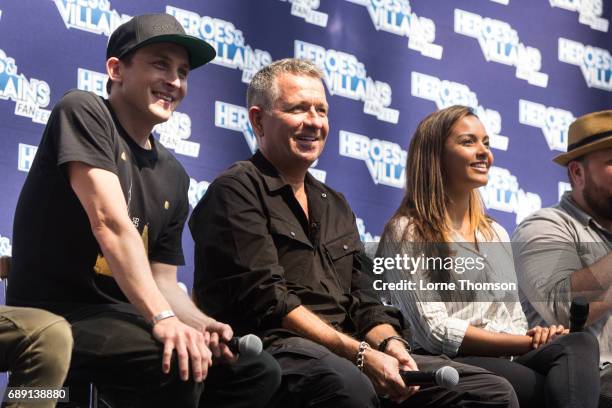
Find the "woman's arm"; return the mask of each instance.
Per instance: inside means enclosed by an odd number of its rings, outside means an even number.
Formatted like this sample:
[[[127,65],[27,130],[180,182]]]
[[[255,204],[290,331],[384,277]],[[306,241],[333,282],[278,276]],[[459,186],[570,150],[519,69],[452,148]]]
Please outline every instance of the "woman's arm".
[[[525,335],[492,332],[469,325],[464,336],[463,341],[459,349],[459,354],[469,355],[492,356],[502,356],[521,355],[552,341],[558,336],[565,334],[569,331],[561,325],[546,327],[535,326],[534,328],[528,330]]]
[[[532,349],[532,337],[527,335],[520,335],[492,332],[476,327],[469,325],[464,336],[463,341],[459,349],[459,354],[469,355],[492,356],[503,356],[520,355],[524,354]]]

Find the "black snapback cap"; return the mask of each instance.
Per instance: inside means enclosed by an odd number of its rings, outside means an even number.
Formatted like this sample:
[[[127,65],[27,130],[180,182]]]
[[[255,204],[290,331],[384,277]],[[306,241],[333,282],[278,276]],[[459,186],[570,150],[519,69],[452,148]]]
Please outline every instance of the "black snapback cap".
[[[113,32],[109,39],[107,46],[106,58],[116,57],[121,58],[128,53],[146,45],[163,42],[174,43],[185,47],[188,52],[190,68],[194,69],[211,61],[216,55],[214,48],[204,40],[186,34],[181,24],[172,16],[168,14],[147,14],[136,16],[122,24]]]

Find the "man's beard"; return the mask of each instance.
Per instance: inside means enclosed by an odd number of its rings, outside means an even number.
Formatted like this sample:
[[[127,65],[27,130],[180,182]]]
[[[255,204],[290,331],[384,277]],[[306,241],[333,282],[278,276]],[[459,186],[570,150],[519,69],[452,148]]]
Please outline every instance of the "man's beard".
[[[598,218],[602,218],[608,220],[612,220],[612,194],[603,186],[596,185],[588,171],[586,174],[585,185],[583,191],[583,196],[586,203]]]

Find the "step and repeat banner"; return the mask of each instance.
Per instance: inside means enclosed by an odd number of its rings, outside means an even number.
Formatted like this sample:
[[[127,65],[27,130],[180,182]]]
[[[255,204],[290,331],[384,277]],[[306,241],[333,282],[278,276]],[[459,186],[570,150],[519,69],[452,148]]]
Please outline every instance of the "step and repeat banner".
[[[473,106],[490,135],[495,164],[482,194],[489,213],[511,232],[520,220],[539,207],[553,205],[568,187],[565,170],[550,161],[567,147],[567,126],[580,114],[612,107],[612,37],[609,26],[612,13],[612,0],[131,0],[0,0],[0,234],[0,254],[10,255],[13,216],[17,199],[35,153],[51,109],[66,91],[77,88],[105,95],[105,46],[112,30],[133,15],[151,12],[165,12],[175,16],[189,34],[205,39],[215,47],[219,56],[212,63],[190,74],[188,95],[170,121],[153,129],[155,136],[178,157],[190,176],[189,202],[194,207],[212,180],[234,161],[246,159],[257,149],[245,106],[245,91],[254,73],[272,61],[290,56],[314,61],[324,72],[330,107],[330,131],[325,152],[311,170],[313,175],[346,195],[355,213],[363,241],[375,241],[402,198],[407,147],[418,122],[431,111],[455,104]],[[184,237],[187,266],[180,268],[180,280],[191,286],[193,244],[187,230]]]

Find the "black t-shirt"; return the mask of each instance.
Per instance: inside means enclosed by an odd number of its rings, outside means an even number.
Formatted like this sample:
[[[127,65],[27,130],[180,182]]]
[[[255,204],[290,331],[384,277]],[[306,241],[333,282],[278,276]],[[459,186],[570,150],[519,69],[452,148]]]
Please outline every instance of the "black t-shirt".
[[[46,127],[35,158],[20,195],[15,213],[13,237],[13,262],[6,301],[11,305],[35,306],[66,314],[77,304],[110,304],[128,302],[115,281],[91,229],[86,213],[68,182],[65,164],[77,161],[112,172],[119,178],[130,218],[141,235],[150,260],[173,265],[180,265],[184,263],[181,241],[182,230],[188,213],[188,194],[189,178],[180,163],[160,144],[151,137],[152,150],[143,149],[131,139],[115,117],[108,102],[92,93],[73,90],[64,96],[54,108]]]

